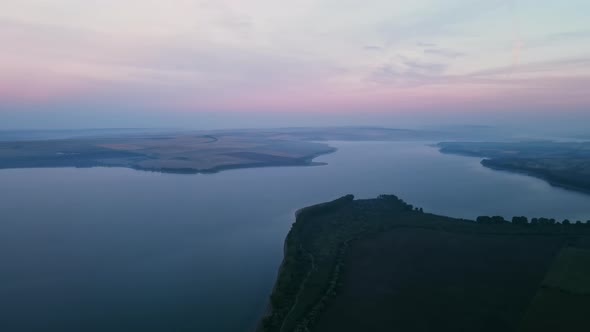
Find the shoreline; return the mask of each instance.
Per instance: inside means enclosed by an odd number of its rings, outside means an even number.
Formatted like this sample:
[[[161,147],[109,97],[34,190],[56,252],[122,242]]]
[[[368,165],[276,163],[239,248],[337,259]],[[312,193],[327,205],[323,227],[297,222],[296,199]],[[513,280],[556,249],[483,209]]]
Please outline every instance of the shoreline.
[[[488,164],[486,161],[490,161],[491,159],[483,158],[480,163],[482,166],[492,170],[510,173],[514,174],[518,174],[527,176],[541,180],[553,187],[561,189],[575,192],[587,195],[590,195],[590,188],[581,187],[570,185],[553,180],[546,176],[545,175],[521,169]]]
[[[263,314],[259,319],[253,332],[257,332],[262,331],[262,325],[265,318],[271,316],[273,307],[272,309],[271,295],[275,293],[277,286],[279,278],[284,269],[287,247],[287,243],[288,239],[286,236],[283,242],[283,257],[279,266],[273,287],[268,297],[267,304]],[[296,212],[295,216],[298,213]]]
[[[259,318],[255,328],[252,332],[258,332],[262,331],[262,326],[264,319],[272,315],[272,310],[273,310],[272,306],[271,297],[276,291],[280,275],[281,275],[284,270],[284,265],[287,254],[288,232],[283,242],[283,257],[279,266],[277,270],[276,278],[270,293],[268,296],[267,305],[262,316]],[[303,207],[305,208],[300,208],[295,211],[294,215],[296,223],[298,217],[302,211],[308,207]]]

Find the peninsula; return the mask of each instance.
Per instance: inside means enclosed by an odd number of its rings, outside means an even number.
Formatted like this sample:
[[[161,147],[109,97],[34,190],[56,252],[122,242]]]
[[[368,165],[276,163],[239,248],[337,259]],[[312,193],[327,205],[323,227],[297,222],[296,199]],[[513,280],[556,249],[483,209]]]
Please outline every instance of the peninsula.
[[[375,199],[354,200],[352,194],[339,199],[300,210],[285,243],[285,256],[270,300],[271,312],[260,324],[259,331],[270,332],[313,331],[491,331],[583,331],[590,323],[590,224],[579,222],[557,223],[552,219],[516,217],[510,222],[499,216],[483,216],[474,221],[458,219],[426,213],[392,195],[383,195]]]
[[[250,135],[233,135],[229,133],[215,135],[187,134],[131,136],[97,138],[82,138],[34,141],[0,142],[0,169],[13,168],[56,167],[125,167],[141,170],[174,173],[207,173],[236,168],[275,166],[302,166],[319,164],[312,161],[317,156],[336,151],[326,144],[303,141],[288,140],[272,137],[261,137]]]

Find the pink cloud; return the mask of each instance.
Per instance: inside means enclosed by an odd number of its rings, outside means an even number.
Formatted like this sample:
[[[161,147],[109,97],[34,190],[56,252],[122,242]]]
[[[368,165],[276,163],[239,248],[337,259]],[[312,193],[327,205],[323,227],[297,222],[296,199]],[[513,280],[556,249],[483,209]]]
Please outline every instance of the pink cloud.
[[[73,97],[91,92],[91,87],[87,82],[80,80],[67,79],[59,76],[44,76],[37,74],[24,74],[20,77],[12,76],[3,76],[0,80],[0,102],[30,104],[41,104],[51,102],[71,100]]]

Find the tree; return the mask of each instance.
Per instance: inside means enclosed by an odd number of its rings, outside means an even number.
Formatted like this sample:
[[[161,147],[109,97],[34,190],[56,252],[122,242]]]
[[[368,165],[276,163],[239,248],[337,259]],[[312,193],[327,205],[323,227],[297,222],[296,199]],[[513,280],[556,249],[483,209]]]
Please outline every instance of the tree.
[[[476,218],[476,222],[479,223],[490,223],[492,222],[492,218],[488,216],[479,216]]]
[[[564,219],[566,220],[563,220],[562,224],[565,225],[570,225],[571,223],[568,219]]]
[[[547,225],[552,224],[556,223],[554,219],[543,218],[539,218],[539,224]]]
[[[515,224],[521,225],[528,224],[528,218],[524,216],[519,216],[521,217],[516,216],[512,218],[512,223]]]
[[[503,218],[505,217],[499,216],[494,216],[491,218],[493,223],[499,224],[503,223],[507,223],[507,221]]]

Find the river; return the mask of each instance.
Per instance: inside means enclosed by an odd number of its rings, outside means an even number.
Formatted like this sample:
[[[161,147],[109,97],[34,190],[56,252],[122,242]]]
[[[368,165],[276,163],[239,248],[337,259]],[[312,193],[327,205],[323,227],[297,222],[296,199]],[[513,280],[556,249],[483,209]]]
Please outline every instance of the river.
[[[519,174],[495,171],[482,167],[478,158],[442,154],[423,142],[329,142],[339,151],[316,158],[326,166],[240,169],[213,174],[182,175],[145,172],[121,168],[95,168],[13,169],[0,171],[0,331],[22,332],[51,331],[67,332],[190,331],[247,331],[253,328],[265,308],[282,256],[282,244],[298,208],[352,193],[358,198],[369,198],[385,193],[395,194],[425,211],[457,217],[474,218],[479,215],[519,215],[590,220],[590,196],[553,187],[542,180]]]

